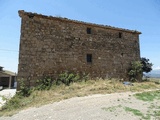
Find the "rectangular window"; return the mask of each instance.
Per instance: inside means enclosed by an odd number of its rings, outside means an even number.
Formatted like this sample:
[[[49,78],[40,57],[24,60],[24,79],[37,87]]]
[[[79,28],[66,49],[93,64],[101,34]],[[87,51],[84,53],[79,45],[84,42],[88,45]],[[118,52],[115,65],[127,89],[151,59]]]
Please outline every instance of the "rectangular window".
[[[122,34],[123,33],[119,32],[119,38],[122,38]]]
[[[87,56],[87,63],[92,63],[92,54],[87,54],[86,58]]]
[[[91,34],[91,28],[87,28],[87,34]]]

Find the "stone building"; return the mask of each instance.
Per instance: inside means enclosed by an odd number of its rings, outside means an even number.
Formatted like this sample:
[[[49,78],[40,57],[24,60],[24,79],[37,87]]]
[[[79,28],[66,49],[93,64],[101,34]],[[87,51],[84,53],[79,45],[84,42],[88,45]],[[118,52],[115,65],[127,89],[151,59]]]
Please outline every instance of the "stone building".
[[[48,76],[56,76],[61,73],[67,70],[73,72],[90,74],[91,77],[112,78],[119,78],[128,79],[127,73],[131,62],[136,60],[140,60],[139,36],[140,32],[133,30],[124,29],[103,25],[88,23],[80,21],[72,20],[66,18],[47,16],[39,14],[27,12],[20,10],[19,15],[21,18],[21,30],[20,43],[19,62],[18,77],[19,79],[23,78],[26,82],[32,86],[35,84],[35,81],[45,75]]]

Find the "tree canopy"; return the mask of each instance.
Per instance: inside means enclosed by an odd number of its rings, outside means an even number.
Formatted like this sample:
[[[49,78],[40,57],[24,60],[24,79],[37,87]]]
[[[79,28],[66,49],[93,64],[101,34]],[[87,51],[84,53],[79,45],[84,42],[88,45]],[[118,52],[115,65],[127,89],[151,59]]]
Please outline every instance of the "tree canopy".
[[[147,73],[151,71],[152,69],[153,64],[151,63],[149,63],[149,59],[142,57],[141,60],[142,67],[142,71]]]

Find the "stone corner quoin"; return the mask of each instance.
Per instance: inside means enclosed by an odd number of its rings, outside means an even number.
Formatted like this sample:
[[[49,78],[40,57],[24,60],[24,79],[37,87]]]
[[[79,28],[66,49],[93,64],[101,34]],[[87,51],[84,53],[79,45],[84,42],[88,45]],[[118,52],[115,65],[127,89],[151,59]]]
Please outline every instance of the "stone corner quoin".
[[[89,74],[93,78],[101,77],[99,78],[118,78],[126,80],[128,79],[128,69],[132,61],[140,60],[139,36],[140,32],[133,30],[123,29],[105,25],[101,25],[68,19],[66,18],[47,16],[35,13],[27,12],[20,10],[19,15],[21,18],[21,25],[20,48],[19,56],[18,75],[18,79],[24,79],[26,84],[34,87],[36,80],[41,78],[44,76],[50,76],[55,77],[61,73],[65,71]]]

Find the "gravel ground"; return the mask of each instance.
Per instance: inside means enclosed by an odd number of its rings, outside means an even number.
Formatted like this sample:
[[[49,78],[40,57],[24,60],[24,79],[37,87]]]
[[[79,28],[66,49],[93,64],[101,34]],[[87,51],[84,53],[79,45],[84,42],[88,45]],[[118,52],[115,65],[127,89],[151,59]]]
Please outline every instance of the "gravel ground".
[[[5,89],[1,91],[0,92],[0,107],[6,102],[4,101],[3,101],[2,97],[4,97],[8,99],[12,97],[16,94],[16,89]]]
[[[95,95],[83,97],[77,97],[65,100],[51,104],[45,105],[41,107],[37,108],[30,108],[26,110],[21,111],[11,117],[0,117],[0,120],[138,120],[142,119],[142,116],[139,116],[135,115],[131,112],[129,112],[125,111],[125,107],[128,107],[134,109],[140,110],[145,115],[146,115],[148,111],[151,104],[150,102],[146,102],[139,100],[138,100],[132,95],[135,93],[127,92],[125,93],[118,93],[102,95]],[[160,102],[156,101],[155,100],[155,104],[160,106]],[[152,119],[156,119],[154,118],[149,118]]]

